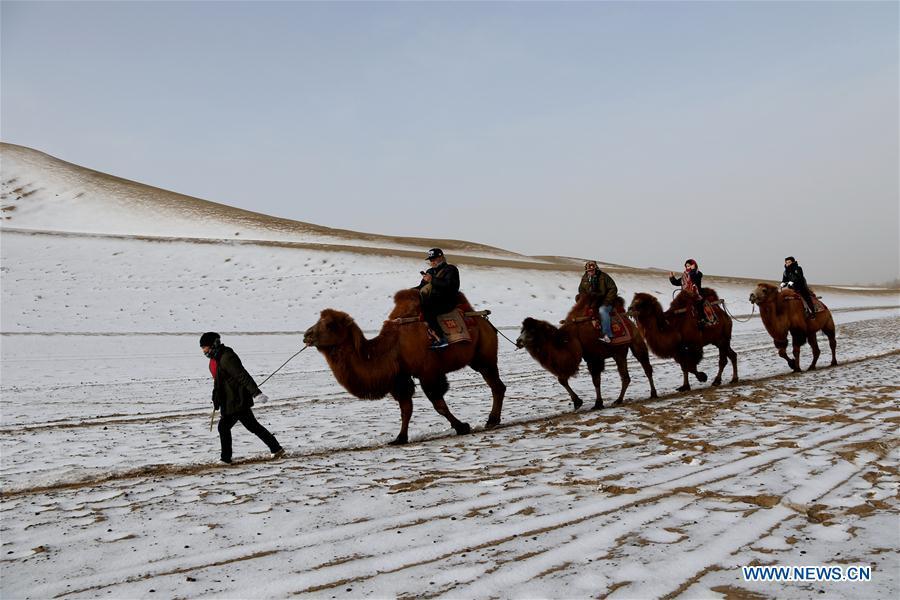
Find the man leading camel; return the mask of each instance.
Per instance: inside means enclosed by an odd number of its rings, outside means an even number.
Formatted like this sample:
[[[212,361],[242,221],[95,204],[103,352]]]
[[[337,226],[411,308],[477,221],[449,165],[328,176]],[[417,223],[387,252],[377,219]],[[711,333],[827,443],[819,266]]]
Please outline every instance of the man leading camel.
[[[212,399],[215,409],[222,409],[218,427],[221,443],[221,460],[225,463],[232,463],[232,442],[231,429],[239,421],[267,445],[274,458],[282,457],[286,453],[274,436],[256,420],[251,407],[257,402],[262,404],[268,401],[268,397],[262,393],[252,378],[243,366],[239,357],[231,348],[222,344],[219,334],[215,332],[207,332],[200,337],[200,346],[204,356],[210,359],[209,368],[214,381]]]
[[[420,283],[415,289],[419,290],[425,319],[435,336],[431,349],[437,349],[447,347],[449,343],[437,320],[439,315],[452,311],[457,305],[460,282],[459,273],[457,267],[446,262],[443,251],[439,248],[433,248],[428,251],[427,259],[430,264],[430,268],[422,273],[422,279]]]
[[[617,296],[617,286],[611,277],[606,273],[601,271],[595,261],[586,261],[585,266],[585,271],[579,286],[579,293],[575,301],[583,294],[587,294],[592,298],[592,303],[597,305],[600,318],[602,334],[601,341],[607,343],[611,342],[612,334],[610,312]]]

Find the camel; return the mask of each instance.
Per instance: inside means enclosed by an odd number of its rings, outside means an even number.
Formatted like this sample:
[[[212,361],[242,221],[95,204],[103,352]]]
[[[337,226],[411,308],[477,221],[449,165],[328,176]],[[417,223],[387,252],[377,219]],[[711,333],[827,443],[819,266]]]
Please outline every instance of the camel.
[[[599,341],[600,334],[589,319],[580,319],[585,313],[590,301],[585,295],[571,310],[559,328],[545,321],[529,318],[523,321],[521,331],[516,343],[518,348],[523,348],[547,370],[555,376],[568,393],[576,411],[582,406],[583,402],[570,386],[568,380],[577,374],[582,358],[586,362],[596,391],[596,400],[592,409],[602,409],[604,405],[601,395],[601,376],[605,366],[605,359],[611,358],[615,360],[621,381],[620,395],[613,405],[621,405],[631,379],[627,365],[627,357],[629,349],[641,364],[650,384],[652,399],[657,397],[647,346],[638,331],[626,319],[626,325],[631,331],[632,339],[630,344],[612,345]],[[623,307],[624,301],[621,297],[616,300],[615,308]]]
[[[408,442],[408,427],[413,407],[412,402],[415,386],[412,377],[417,378],[422,389],[436,411],[447,419],[458,435],[471,432],[469,424],[458,420],[450,411],[444,399],[449,387],[446,374],[468,366],[481,374],[492,391],[493,403],[486,427],[491,428],[499,424],[506,387],[500,379],[497,364],[498,345],[496,332],[486,318],[474,317],[474,326],[470,326],[471,341],[457,343],[438,350],[429,349],[430,342],[425,321],[397,322],[393,319],[415,318],[421,314],[419,291],[412,289],[396,292],[394,299],[395,305],[378,335],[372,339],[366,339],[361,329],[348,314],[332,309],[323,310],[318,321],[304,333],[304,342],[317,348],[324,356],[339,383],[353,395],[365,399],[379,399],[390,393],[399,404],[401,416],[401,430],[391,445],[404,444]],[[459,294],[459,305],[467,312],[472,308],[463,294]]]
[[[673,301],[668,311],[664,312],[659,302],[654,296],[644,293],[635,294],[628,312],[636,321],[638,327],[652,352],[660,358],[672,358],[681,366],[684,379],[677,391],[687,391],[691,389],[687,374],[693,373],[699,382],[707,381],[706,373],[696,370],[703,355],[703,347],[710,344],[715,345],[719,350],[718,372],[711,385],[719,386],[724,368],[730,358],[733,368],[732,384],[738,381],[737,356],[731,347],[732,321],[719,304],[713,307],[719,323],[700,328],[691,309],[695,301],[691,295],[680,292]],[[701,292],[707,301],[714,302],[718,299],[716,291],[704,287]]]
[[[831,366],[837,365],[835,327],[830,310],[826,309],[810,318],[806,317],[802,298],[794,290],[786,289],[780,292],[777,286],[765,283],[759,283],[748,299],[758,306],[764,326],[772,338],[780,356],[785,359],[789,367],[795,372],[801,372],[799,357],[801,346],[808,341],[813,354],[812,362],[808,368],[810,371],[815,369],[820,353],[816,333],[821,330],[828,339],[832,356]],[[792,340],[793,359],[787,356],[787,337],[790,332]]]

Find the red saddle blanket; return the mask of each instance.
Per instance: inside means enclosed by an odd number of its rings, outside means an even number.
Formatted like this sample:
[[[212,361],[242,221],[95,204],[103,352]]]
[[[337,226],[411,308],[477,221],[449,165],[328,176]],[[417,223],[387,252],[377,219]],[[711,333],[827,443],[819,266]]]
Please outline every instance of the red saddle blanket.
[[[817,313],[827,310],[827,306],[817,297],[814,296],[814,312]]]
[[[617,345],[630,343],[632,339],[631,329],[627,324],[627,317],[623,308],[612,312],[610,316],[611,322],[612,337],[610,343],[612,345]],[[592,316],[592,324],[599,332],[601,329],[598,311],[594,310],[587,312],[586,316]]]
[[[826,310],[827,310],[827,306],[823,303],[819,297],[813,294],[814,310],[814,314],[817,314]],[[797,300],[801,301],[805,305],[805,301],[798,295],[786,298],[789,300]]]
[[[462,308],[457,308],[452,311],[438,316],[437,320],[450,344],[471,341],[471,336],[468,328],[474,326],[474,320],[470,317],[465,317]]]
[[[705,299],[703,304],[704,318],[707,324],[713,325],[718,324],[719,319],[714,308],[715,305],[720,303],[722,301],[717,301],[712,303]],[[671,311],[674,314],[684,314],[686,313],[697,320],[696,307],[693,303],[689,306]]]
[[[712,304],[708,301],[704,301],[703,308],[704,312],[704,316],[707,323],[713,325],[718,324],[719,319],[714,309]]]

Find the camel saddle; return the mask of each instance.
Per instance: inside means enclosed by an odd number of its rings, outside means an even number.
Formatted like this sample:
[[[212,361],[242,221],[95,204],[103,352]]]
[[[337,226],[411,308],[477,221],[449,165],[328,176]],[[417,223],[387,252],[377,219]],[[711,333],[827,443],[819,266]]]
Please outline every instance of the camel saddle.
[[[714,306],[723,304],[723,300],[720,299],[715,301],[704,300],[703,307],[706,324],[711,325],[719,324],[719,319],[714,309]],[[688,307],[677,309],[671,311],[672,314],[683,314],[689,312],[696,320],[697,316],[695,307],[692,305]]]
[[[467,319],[461,309],[457,308],[449,312],[437,316],[437,322],[440,325],[449,344],[472,341],[468,328],[470,324],[474,325],[474,321],[470,323],[471,318]]]
[[[817,314],[826,310],[827,310],[827,306],[821,301],[820,297],[815,294],[811,289],[809,294],[812,296],[814,304],[814,309],[813,313]],[[805,307],[806,303],[800,295],[796,294],[795,296],[786,296],[785,299],[788,300],[800,300]]]
[[[610,314],[612,335],[610,345],[630,344],[632,339],[631,329],[626,323],[627,317],[626,312],[623,306],[619,305]],[[597,308],[586,307],[584,317],[577,317],[570,322],[576,323],[590,320],[593,327],[600,332],[601,328],[599,317],[599,312]],[[562,324],[568,321],[561,321]]]
[[[704,313],[704,317],[707,324],[714,325],[719,324],[719,319],[714,308],[713,309],[714,304],[718,305],[723,302],[719,300],[712,304],[709,300],[704,300],[703,309]]]
[[[475,317],[486,317],[491,314],[491,310],[473,311],[465,311],[463,306],[458,306],[457,308],[449,312],[437,316],[437,320],[443,331],[449,344],[471,341],[470,328],[475,326]],[[393,319],[393,323],[404,324],[415,323],[424,321],[424,317],[420,312],[419,316],[413,317],[402,317]]]

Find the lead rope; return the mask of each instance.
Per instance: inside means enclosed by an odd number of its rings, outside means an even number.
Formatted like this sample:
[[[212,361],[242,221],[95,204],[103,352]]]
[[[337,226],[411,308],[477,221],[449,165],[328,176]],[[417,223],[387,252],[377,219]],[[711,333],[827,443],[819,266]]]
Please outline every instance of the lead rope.
[[[279,367],[264,380],[256,387],[260,387],[264,384],[273,376],[292,360],[301,353],[307,349],[310,345],[305,345],[302,349],[297,352],[288,359]],[[211,414],[210,421],[210,431],[212,431],[213,426],[215,417],[216,409],[214,408]]]
[[[264,384],[273,376],[292,360],[301,353],[311,346],[305,345],[302,349],[297,352],[288,359],[279,367],[264,380],[260,383],[258,387],[260,387]]]
[[[490,324],[494,331],[505,339],[518,349],[519,349],[518,345],[504,334],[485,316],[481,318],[483,318]]]
[[[742,320],[735,317],[730,311],[727,306],[727,304],[723,298],[722,300],[722,304],[725,311],[733,320],[738,322],[743,323],[747,322],[753,318],[755,312],[756,304],[752,302],[752,309],[751,313],[747,318]]]

